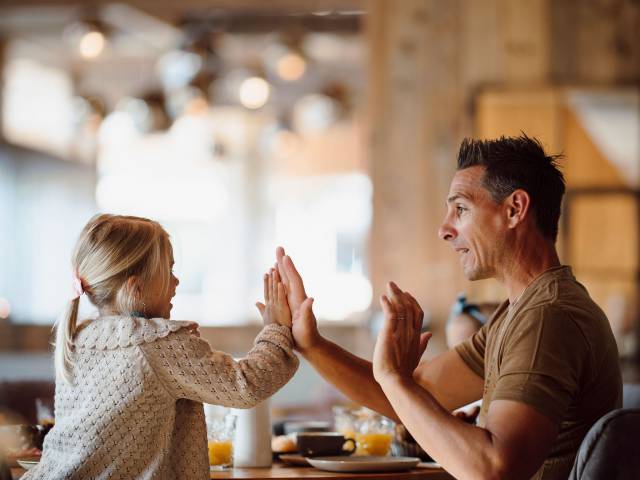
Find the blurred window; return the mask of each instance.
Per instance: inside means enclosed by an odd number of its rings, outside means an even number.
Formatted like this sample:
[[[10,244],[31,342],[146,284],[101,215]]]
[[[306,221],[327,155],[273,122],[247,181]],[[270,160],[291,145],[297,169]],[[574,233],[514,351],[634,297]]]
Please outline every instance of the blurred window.
[[[72,84],[69,74],[63,70],[45,66],[29,59],[17,58],[8,61],[4,68],[4,79],[2,105],[2,124],[4,137],[10,142],[62,156],[68,155],[73,132]]]

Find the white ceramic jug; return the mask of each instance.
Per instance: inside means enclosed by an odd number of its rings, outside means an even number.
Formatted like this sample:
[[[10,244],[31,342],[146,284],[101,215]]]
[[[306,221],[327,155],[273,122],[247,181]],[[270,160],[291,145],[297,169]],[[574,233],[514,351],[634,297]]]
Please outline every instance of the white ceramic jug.
[[[236,430],[233,448],[234,462],[234,467],[269,467],[272,463],[271,436],[270,407],[268,399],[250,409],[232,409],[232,413],[237,416]]]

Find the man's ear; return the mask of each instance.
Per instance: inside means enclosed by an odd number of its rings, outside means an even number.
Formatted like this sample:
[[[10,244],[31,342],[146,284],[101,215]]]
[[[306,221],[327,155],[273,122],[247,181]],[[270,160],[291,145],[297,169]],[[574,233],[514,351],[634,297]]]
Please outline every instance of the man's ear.
[[[524,221],[529,211],[531,202],[529,194],[524,189],[517,189],[506,198],[504,203],[506,208],[507,218],[507,223],[509,228],[514,228],[519,224]]]

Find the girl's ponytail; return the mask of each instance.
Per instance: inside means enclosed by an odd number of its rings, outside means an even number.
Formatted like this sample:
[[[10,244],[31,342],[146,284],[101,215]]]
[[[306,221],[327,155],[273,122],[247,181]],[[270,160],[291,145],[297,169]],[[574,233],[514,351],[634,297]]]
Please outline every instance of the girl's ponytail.
[[[56,375],[68,383],[72,384],[72,377],[71,372],[73,361],[71,355],[71,351],[73,347],[73,339],[76,329],[80,296],[70,300],[62,316],[59,318],[56,329],[55,356],[54,360]]]

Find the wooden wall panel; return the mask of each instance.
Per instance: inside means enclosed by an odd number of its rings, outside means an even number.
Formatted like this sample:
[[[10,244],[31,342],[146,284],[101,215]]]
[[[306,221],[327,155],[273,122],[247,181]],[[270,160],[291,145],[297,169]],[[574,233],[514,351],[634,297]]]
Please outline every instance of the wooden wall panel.
[[[540,139],[550,152],[559,152],[562,147],[563,118],[562,99],[562,93],[556,89],[544,88],[546,89],[485,91],[478,96],[476,102],[476,118],[475,131],[479,138],[496,138],[502,135],[509,136],[517,136],[522,132]]]
[[[570,206],[569,228],[570,262],[577,268],[587,273],[610,277],[633,277],[638,268],[638,202],[635,196],[628,194],[600,194],[596,195],[581,195],[572,200]]]
[[[564,111],[564,126],[563,151],[565,155],[565,163],[564,173],[568,188],[595,187],[624,187],[625,183],[620,174],[613,164],[606,159],[581,125],[576,115],[570,108],[566,107]]]

